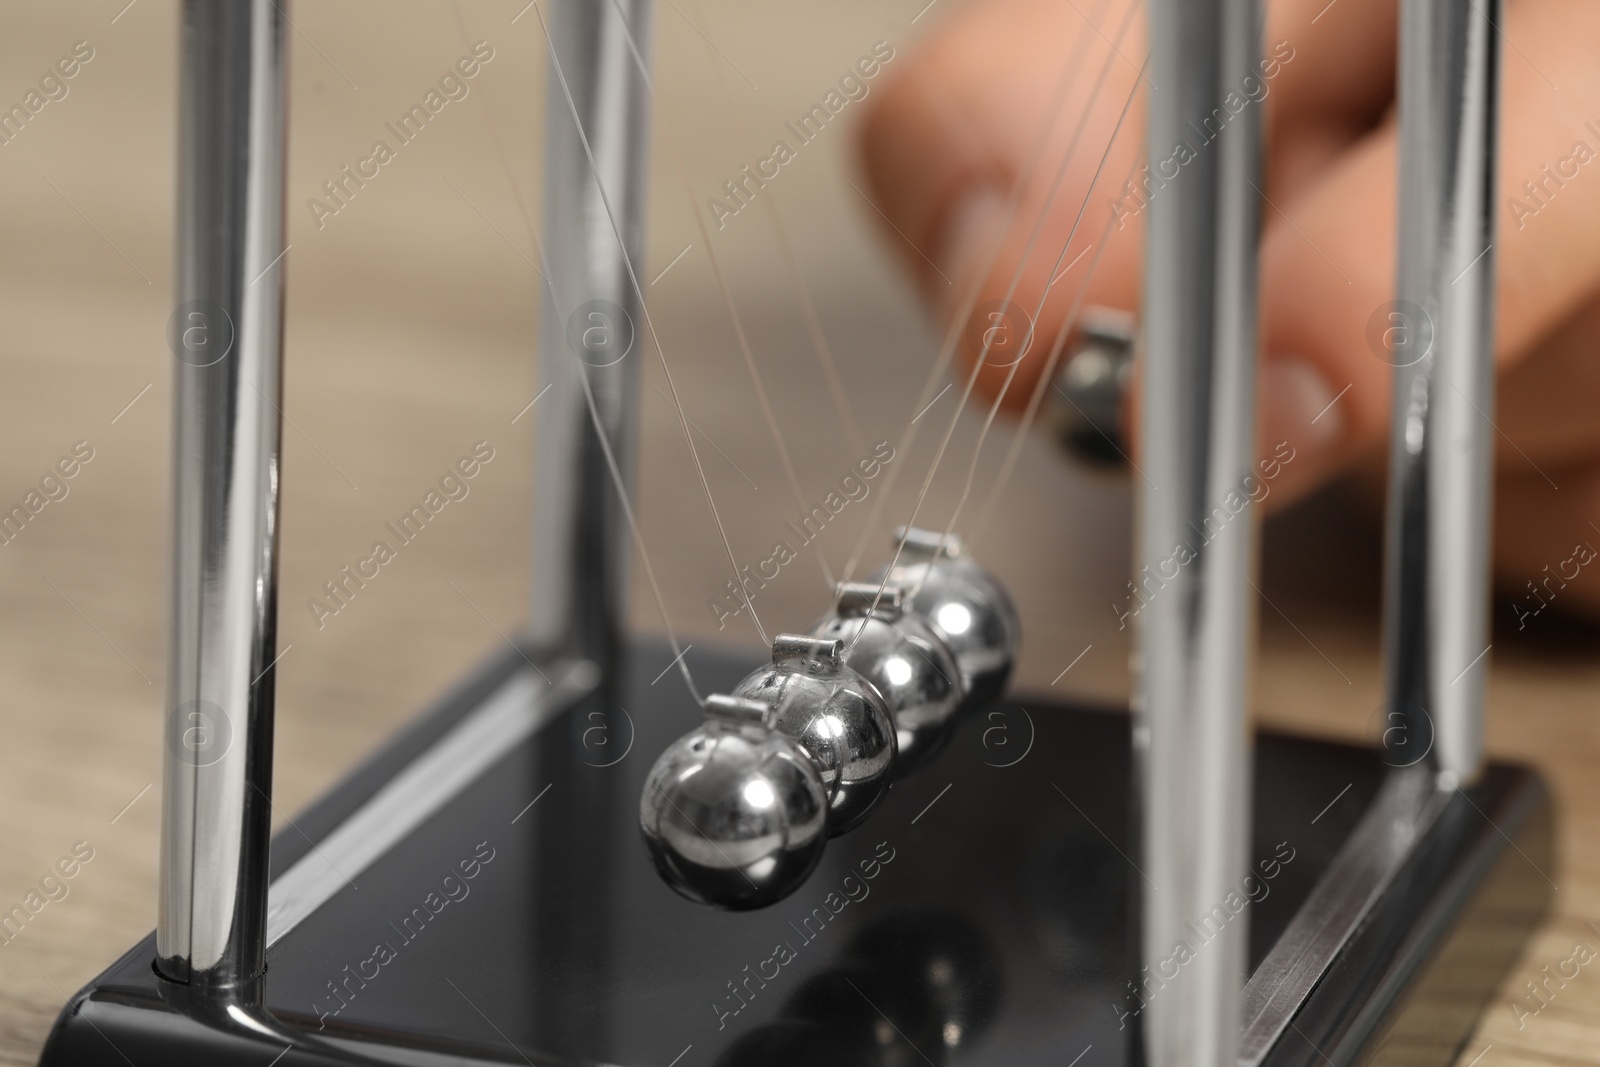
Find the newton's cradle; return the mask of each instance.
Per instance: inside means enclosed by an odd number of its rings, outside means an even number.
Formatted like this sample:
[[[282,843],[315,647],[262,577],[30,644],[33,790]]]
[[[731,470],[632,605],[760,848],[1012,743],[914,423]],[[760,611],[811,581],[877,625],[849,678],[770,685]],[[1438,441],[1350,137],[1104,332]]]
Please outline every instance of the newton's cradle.
[[[1124,1064],[1188,1067],[1451,1063],[1546,901],[1552,818],[1544,784],[1529,770],[1486,761],[1482,750],[1492,407],[1493,213],[1499,68],[1498,1],[1401,0],[1401,194],[1397,309],[1413,330],[1396,364],[1386,596],[1388,746],[1378,751],[1247,730],[1254,522],[1222,525],[1138,612],[1134,713],[1006,698],[1021,626],[1008,595],[950,531],[902,527],[868,580],[841,585],[828,616],[784,621],[765,664],[713,652],[676,660],[688,685],[648,684],[677,648],[623,632],[625,594],[639,360],[608,360],[570,344],[566,324],[582,309],[646,321],[633,265],[642,262],[651,0],[545,0],[537,9],[550,43],[541,349],[533,609],[520,649],[490,659],[269,843],[273,730],[285,134],[285,4],[271,0],[184,0],[181,15],[179,309],[231,327],[226,351],[181,349],[175,372],[173,576],[160,901],[155,930],[64,1006],[42,1065],[538,1064],[643,1066]],[[1147,207],[1140,498],[1134,569],[1164,560],[1253,466],[1261,109],[1245,108]],[[1155,159],[1259,61],[1256,0],[1150,0],[1148,153]],[[1061,435],[1089,453],[1111,453],[1127,349],[1103,320],[1086,323],[1063,382],[1083,402]],[[615,706],[634,707],[632,759],[594,761],[583,731]],[[1002,765],[981,737],[995,713],[1029,729],[1028,757]],[[559,788],[560,807],[529,802]]]

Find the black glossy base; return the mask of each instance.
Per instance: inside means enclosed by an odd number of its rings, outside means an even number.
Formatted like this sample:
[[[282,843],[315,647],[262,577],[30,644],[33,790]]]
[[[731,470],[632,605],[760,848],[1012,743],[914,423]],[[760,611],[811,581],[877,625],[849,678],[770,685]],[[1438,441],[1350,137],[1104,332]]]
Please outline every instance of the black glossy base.
[[[1129,736],[1126,716],[1024,699],[967,721],[933,764],[900,784],[864,827],[831,843],[822,865],[797,895],[767,910],[727,915],[690,904],[666,889],[650,866],[637,831],[638,789],[654,755],[698,718],[675,671],[653,683],[671,654],[645,643],[619,695],[593,694],[502,755],[483,775],[273,946],[261,985],[220,1006],[155,977],[149,937],[76,996],[61,1015],[40,1063],[50,1066],[522,1063],[681,1067],[756,1065],[1124,1065],[1139,1004],[1127,993],[1129,908],[1140,875],[1129,858]],[[1402,1053],[1407,1063],[1447,1063],[1547,901],[1551,819],[1543,785],[1531,771],[1497,765],[1471,800],[1459,796],[1321,981],[1266,1064],[1355,1064]],[[1268,864],[1248,908],[1252,968],[1281,934],[1375,794],[1386,770],[1370,751],[1265,733],[1257,739],[1253,857]],[[525,664],[511,654],[496,660],[287,829],[273,844],[275,878]],[[754,664],[694,650],[689,661],[703,689],[727,688]]]

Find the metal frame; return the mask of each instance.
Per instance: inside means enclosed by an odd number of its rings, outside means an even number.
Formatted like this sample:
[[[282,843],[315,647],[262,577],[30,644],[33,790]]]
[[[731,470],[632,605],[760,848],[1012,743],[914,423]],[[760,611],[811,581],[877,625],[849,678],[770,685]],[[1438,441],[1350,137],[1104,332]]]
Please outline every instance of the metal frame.
[[[644,327],[641,294],[631,265],[643,263],[648,164],[650,88],[645,78],[652,14],[652,1],[545,0],[550,57],[546,91],[544,240],[541,267],[547,274],[539,320],[540,380],[549,393],[536,412],[533,559],[529,642],[538,657],[589,659],[608,677],[616,664],[625,628],[627,578],[632,551],[629,526],[594,424],[603,427],[623,485],[632,493],[637,446],[638,398]],[[586,376],[596,409],[591,415],[582,378]]]
[[[1487,671],[1494,400],[1494,306],[1497,250],[1493,249],[1501,47],[1497,30],[1503,0],[1464,4],[1447,0],[1404,0],[1401,8],[1399,94],[1400,134],[1399,266],[1397,296],[1388,325],[1396,342],[1388,520],[1386,615],[1388,706],[1413,750],[1425,750],[1444,788],[1475,782],[1483,764],[1483,709]]]
[[[1397,299],[1387,312],[1395,366],[1385,615],[1388,729],[1383,734],[1397,770],[1334,866],[1247,987],[1242,1065],[1259,1064],[1287,1026],[1299,1002],[1346,944],[1459,788],[1472,789],[1484,772],[1483,729],[1487,642],[1494,363],[1493,342],[1495,252],[1492,247],[1500,57],[1497,32],[1501,0],[1480,7],[1446,0],[1404,0],[1400,31],[1400,194]]]
[[[1243,993],[1243,1046],[1236,1049],[1242,935],[1206,947],[1165,988],[1141,1021],[1145,1057],[1150,1064],[1260,1064],[1459,787],[1471,788],[1482,774],[1492,475],[1494,252],[1492,248],[1500,58],[1495,26],[1500,0],[1482,8],[1446,0],[1405,0],[1401,10],[1399,280],[1391,317],[1395,379],[1385,616],[1390,737],[1423,754],[1397,771],[1342,855]],[[1245,724],[1254,526],[1248,514],[1213,534],[1207,520],[1253,462],[1259,110],[1247,107],[1205,145],[1151,210],[1145,266],[1144,486],[1135,580],[1151,598],[1140,617],[1136,701],[1143,859],[1153,884],[1143,908],[1142,963],[1153,970],[1246,872]],[[1150,158],[1204,127],[1212,104],[1253,67],[1261,15],[1252,0],[1152,0],[1152,71],[1171,91],[1150,97]],[[1203,530],[1207,542],[1169,576],[1175,548]]]
[[[287,14],[276,0],[185,1],[182,12],[179,160],[177,306],[168,329],[175,359],[171,610],[158,945],[161,972],[176,981],[227,987],[257,977],[263,969],[271,782],[277,601],[277,520],[281,418]]]
[[[185,1],[181,82],[179,307],[175,313],[174,526],[172,638],[157,964],[163,976],[204,989],[236,987],[261,975],[268,934],[267,903],[281,374],[287,14],[276,0]],[[1289,1021],[1278,993],[1326,970],[1457,786],[1472,786],[1481,771],[1490,484],[1494,257],[1491,239],[1499,59],[1495,13],[1448,0],[1404,0],[1401,42],[1402,195],[1398,303],[1418,355],[1397,368],[1387,610],[1390,708],[1429,752],[1422,768],[1396,775],[1303,915],[1242,994],[1245,923],[1212,940],[1140,1019],[1144,1054],[1155,1067],[1257,1063]],[[1142,903],[1142,963],[1157,967],[1196,919],[1235,888],[1245,871],[1248,748],[1245,715],[1253,626],[1254,516],[1207,528],[1214,509],[1249,474],[1255,455],[1256,239],[1259,226],[1260,110],[1249,107],[1229,119],[1150,210],[1144,324],[1147,488],[1141,493],[1139,663],[1135,737],[1144,868],[1155,888]],[[532,647],[546,661],[590,664],[606,677],[620,662],[629,544],[623,514],[590,413],[588,394],[626,487],[632,478],[638,359],[594,360],[570,330],[597,306],[631,340],[642,307],[631,267],[642,255],[648,89],[636,42],[648,39],[649,0],[621,6],[558,0],[548,4],[552,54],[569,75],[550,101],[545,267],[567,287],[560,307],[550,289],[541,320],[542,375],[553,395],[540,413]],[[1215,103],[1254,68],[1260,25],[1259,0],[1152,0],[1153,77],[1168,89],[1151,97],[1149,143],[1164,148],[1203,127]],[[277,936],[327,898],[327,877],[296,865],[279,880],[287,910],[275,914]],[[532,731],[543,711],[509,725],[494,701],[461,729]],[[448,781],[406,810],[418,820],[450,790]],[[390,813],[403,775],[369,806]],[[418,766],[452,751],[448,738]],[[359,833],[361,812],[337,832]],[[1249,1020],[1239,1049],[1241,997]],[[1175,545],[1190,549],[1172,571]]]
[[[1177,946],[1197,943],[1192,927],[1239,887],[1247,868],[1249,748],[1246,714],[1254,632],[1256,517],[1252,508],[1235,517],[1225,508],[1255,464],[1258,184],[1261,165],[1260,108],[1249,106],[1222,125],[1151,204],[1145,255],[1142,463],[1148,477],[1139,493],[1134,582],[1143,605],[1136,617],[1135,738],[1144,887],[1140,969],[1133,980],[1163,983],[1140,1018],[1144,1055],[1152,1067],[1233,1067],[1248,930],[1241,916],[1169,975]],[[1260,11],[1256,0],[1151,0],[1151,77],[1163,90],[1149,93],[1148,157],[1162,158],[1174,144],[1192,142],[1227,94],[1258,69]]]
[[[281,421],[287,12],[279,0],[186,1],[183,11],[180,158],[178,306],[169,333],[177,360],[175,378],[172,614],[158,939],[161,973],[176,981],[229,987],[261,975],[267,938],[267,867],[273,737],[278,481]],[[650,0],[618,5],[558,0],[547,4],[552,62],[548,123],[545,270],[563,280],[562,306],[549,286],[540,320],[541,376],[553,394],[540,413],[530,646],[562,679],[608,677],[620,663],[631,542],[579,375],[587,376],[598,420],[627,487],[631,488],[637,417],[639,358],[598,359],[568,327],[598,308],[610,337],[633,338],[642,303],[629,266],[642,259],[649,100],[639,42],[649,42]],[[275,918],[277,932],[327,889],[321,874],[301,872],[290,883],[294,907]]]

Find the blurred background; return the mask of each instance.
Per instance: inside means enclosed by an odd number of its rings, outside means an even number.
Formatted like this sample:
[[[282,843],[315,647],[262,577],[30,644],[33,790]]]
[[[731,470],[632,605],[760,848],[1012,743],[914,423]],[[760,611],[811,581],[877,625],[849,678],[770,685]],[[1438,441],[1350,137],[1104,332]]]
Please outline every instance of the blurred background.
[[[546,41],[527,0],[421,0],[399,4],[303,3],[294,7],[277,749],[275,805],[279,827],[399,725],[522,627],[527,601],[539,276],[532,230],[539,220]],[[19,933],[0,944],[0,1064],[31,1064],[63,1000],[153,926],[165,651],[175,130],[177,5],[169,0],[86,2],[5,7],[0,49],[0,104],[22,103],[59,58],[79,52],[80,67],[0,150],[0,511],[21,503],[74,447],[93,455],[0,551],[0,912],[19,902],[81,841],[94,857]],[[752,564],[800,517],[738,346],[693,213],[775,141],[880,42],[900,51],[956,0],[663,1],[656,16],[648,300],[734,548]],[[959,386],[917,410],[941,340],[898,271],[903,251],[864,198],[851,151],[859,103],[852,103],[760,192],[775,207],[845,384],[850,418],[842,418],[818,368],[794,275],[759,204],[708,228],[809,504],[818,502],[879,441],[897,442],[913,416],[922,422],[916,449],[895,456],[899,482],[877,530],[863,531],[881,476],[815,543],[837,572],[866,532],[865,569],[882,561],[956,409]],[[1016,594],[1026,625],[1018,688],[1115,704],[1126,701],[1128,646],[1112,606],[1126,595],[1130,519],[1127,481],[1077,468],[1036,432],[976,549]],[[1344,737],[1372,737],[1378,700],[1377,536],[1332,495],[1273,521],[1265,543],[1258,704],[1272,723]],[[763,652],[747,618],[717,618],[729,573],[654,353],[640,343],[644,379],[638,519],[681,641]],[[1539,759],[1561,738],[1568,862],[1592,869],[1585,766],[1600,750],[1592,709],[1597,687],[1591,632],[1548,619],[1538,646],[1496,636],[1491,751]],[[437,483],[479,441],[494,457],[453,503],[334,616],[307,606]],[[323,186],[359,159],[477,43],[493,53],[456,98],[336,211]],[[755,605],[770,630],[804,628],[829,605],[817,564],[802,555],[761,591]],[[942,526],[956,500],[982,417],[964,412],[923,519]],[[976,512],[1013,438],[1001,424],[980,456]],[[638,630],[660,632],[661,614],[636,570],[632,614]],[[1570,929],[1585,903],[1564,895]]]

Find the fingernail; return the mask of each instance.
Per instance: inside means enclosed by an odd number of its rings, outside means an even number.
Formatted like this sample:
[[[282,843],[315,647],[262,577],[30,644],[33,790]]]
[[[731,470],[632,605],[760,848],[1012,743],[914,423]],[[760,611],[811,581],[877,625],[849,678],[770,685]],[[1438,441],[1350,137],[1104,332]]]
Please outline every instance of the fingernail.
[[[1341,440],[1346,423],[1341,406],[1346,400],[1339,391],[1332,388],[1318,370],[1297,356],[1267,359],[1261,377],[1261,435],[1257,450],[1265,455],[1286,444],[1310,458],[1328,452]]]
[[[1006,197],[991,185],[979,185],[962,194],[948,213],[932,258],[938,272],[931,282],[937,294],[935,302],[946,318],[956,313],[980,271],[986,271],[1009,222],[1009,205]]]

